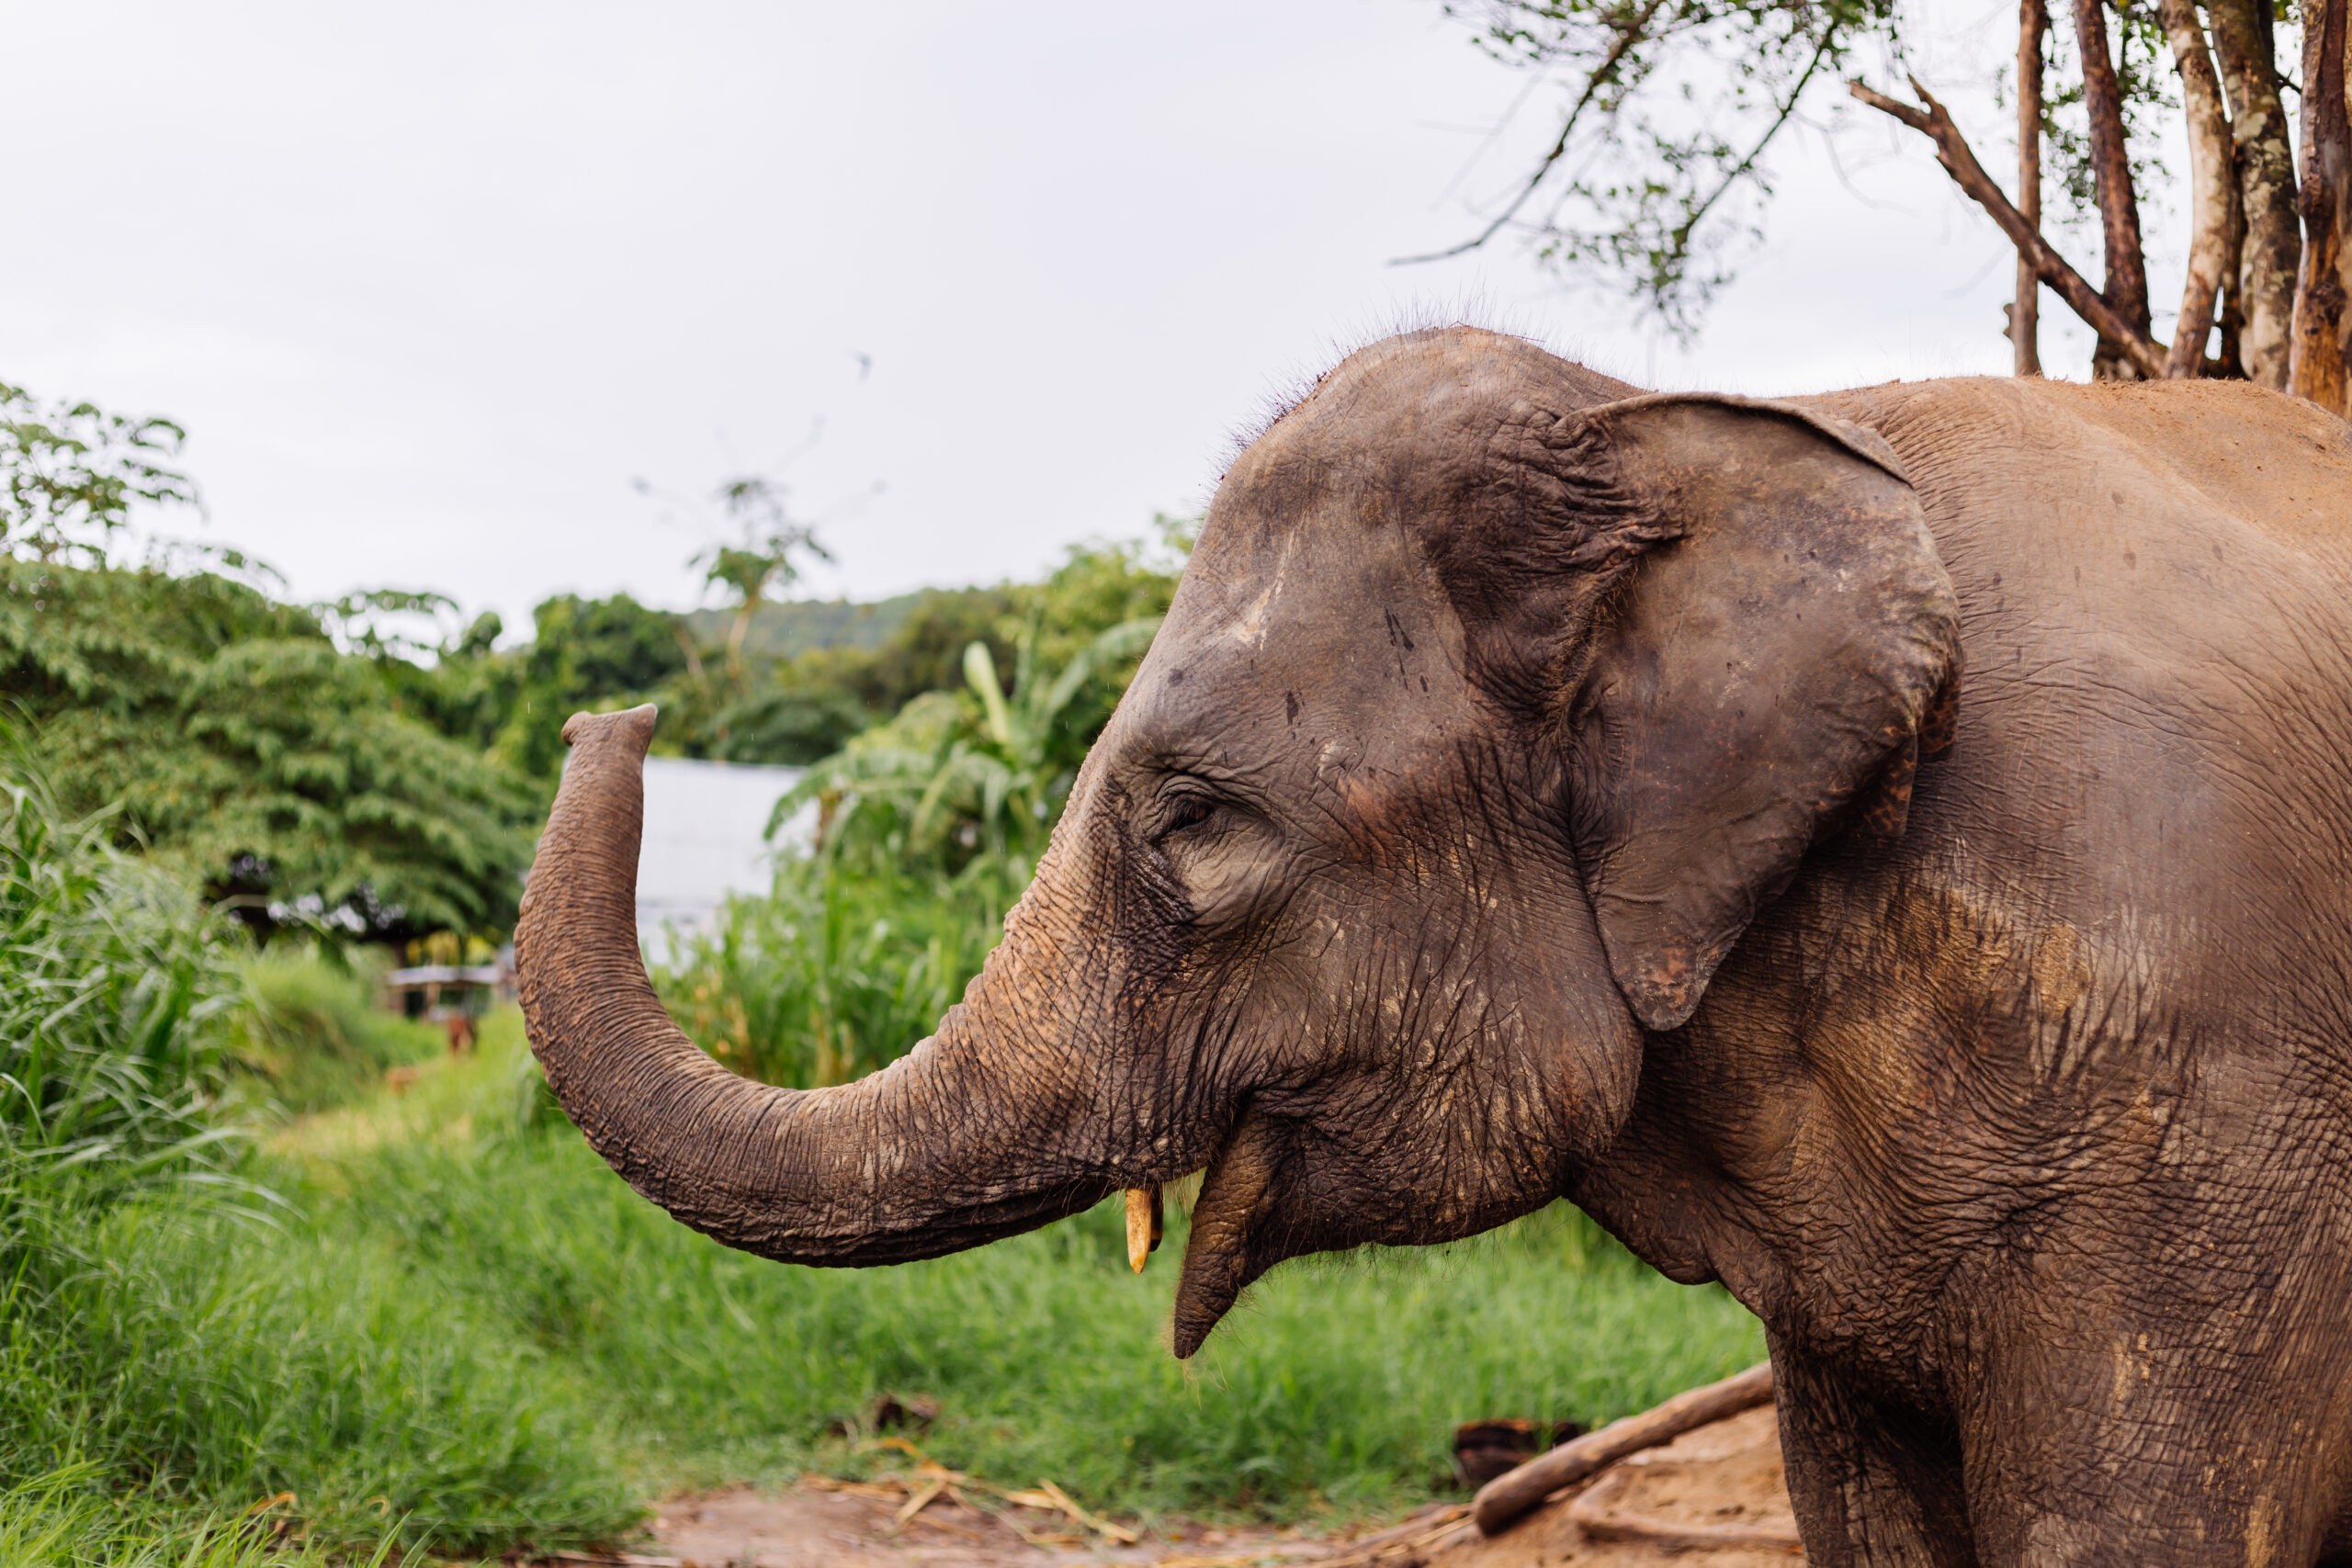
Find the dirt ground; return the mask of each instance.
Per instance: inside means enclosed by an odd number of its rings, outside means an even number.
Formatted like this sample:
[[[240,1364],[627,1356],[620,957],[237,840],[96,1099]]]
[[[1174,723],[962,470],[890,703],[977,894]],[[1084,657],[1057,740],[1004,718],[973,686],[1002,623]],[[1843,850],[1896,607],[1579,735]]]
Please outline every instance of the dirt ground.
[[[917,1467],[898,1480],[855,1484],[813,1477],[778,1496],[738,1489],[665,1501],[652,1530],[659,1545],[630,1557],[573,1560],[674,1568],[1073,1568],[1088,1564],[1153,1564],[1159,1568],[1782,1568],[1804,1562],[1785,1495],[1773,1411],[1767,1406],[1697,1430],[1602,1472],[1573,1495],[1559,1496],[1494,1540],[1481,1539],[1461,1504],[1425,1510],[1395,1529],[1353,1538],[1172,1526],[1165,1534],[1122,1540],[1128,1532],[1049,1491],[992,1492],[936,1466]]]

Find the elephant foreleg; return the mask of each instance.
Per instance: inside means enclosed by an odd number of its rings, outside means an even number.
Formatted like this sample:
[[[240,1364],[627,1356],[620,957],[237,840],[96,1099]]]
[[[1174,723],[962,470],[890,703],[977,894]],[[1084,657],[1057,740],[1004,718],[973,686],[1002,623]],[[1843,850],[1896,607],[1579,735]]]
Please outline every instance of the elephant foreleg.
[[[1958,1442],[1906,1411],[1892,1410],[1848,1387],[1803,1355],[1775,1340],[1772,1356],[1788,1489],[1810,1563],[1816,1568],[1979,1568],[1962,1487]]]
[[[2147,1319],[2149,1325],[2091,1335],[2075,1320],[2061,1334],[2024,1330],[2059,1320],[2013,1310],[1996,1319],[2006,1330],[1977,1340],[1983,1375],[1961,1420],[1970,1516],[1982,1568],[2137,1568],[2149,1562],[2196,1568],[2304,1568],[2326,1555],[2329,1517],[2338,1511],[2342,1483],[2340,1417],[2329,1409],[2337,1378],[2317,1373],[2313,1354],[2252,1357],[2195,1344],[2200,1327]],[[2325,1317],[2312,1313],[2296,1324],[2283,1292],[2234,1330],[2288,1345]]]

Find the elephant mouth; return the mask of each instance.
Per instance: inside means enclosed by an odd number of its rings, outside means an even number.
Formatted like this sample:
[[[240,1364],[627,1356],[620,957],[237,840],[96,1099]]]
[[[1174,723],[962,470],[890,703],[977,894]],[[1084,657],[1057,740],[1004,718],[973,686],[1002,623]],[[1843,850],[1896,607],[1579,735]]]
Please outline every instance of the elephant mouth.
[[[1265,1247],[1260,1232],[1272,1207],[1283,1151],[1278,1122],[1246,1107],[1206,1169],[1193,1212],[1172,1314],[1172,1349],[1180,1359],[1192,1358],[1246,1287],[1277,1259]]]

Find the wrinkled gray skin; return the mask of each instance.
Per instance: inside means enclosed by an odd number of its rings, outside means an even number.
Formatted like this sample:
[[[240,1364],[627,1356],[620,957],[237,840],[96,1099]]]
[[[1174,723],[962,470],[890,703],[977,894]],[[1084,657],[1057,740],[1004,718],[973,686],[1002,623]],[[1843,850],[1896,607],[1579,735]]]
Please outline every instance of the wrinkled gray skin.
[[[574,757],[531,881],[518,946],[533,1043],[572,1117],[623,1176],[692,1225],[766,1257],[819,1264],[883,1263],[968,1247],[1206,1167],[1174,1314],[1175,1349],[1190,1355],[1250,1279],[1297,1253],[1466,1236],[1566,1194],[1677,1280],[1721,1279],[1770,1330],[1792,1491],[1815,1563],[2313,1563],[2352,1543],[2352,432],[2306,406],[2240,386],[1929,382],[1781,403],[1643,395],[1509,338],[1454,328],[1390,340],[1352,355],[1249,447],[1226,476],[1164,629],[1085,769],[1036,882],[967,998],[909,1058],[856,1085],[803,1095],[742,1082],[684,1043],[645,987],[629,917],[648,711],[573,721]]]

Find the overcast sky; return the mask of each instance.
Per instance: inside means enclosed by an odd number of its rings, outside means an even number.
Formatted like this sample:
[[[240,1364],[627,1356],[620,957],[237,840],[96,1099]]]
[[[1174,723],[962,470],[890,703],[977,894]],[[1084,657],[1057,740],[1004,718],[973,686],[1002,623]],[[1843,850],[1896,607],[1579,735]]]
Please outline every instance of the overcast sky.
[[[525,626],[530,604],[561,590],[696,603],[685,558],[718,531],[698,498],[731,473],[775,472],[840,558],[809,589],[860,597],[1036,572],[1080,537],[1139,534],[1157,512],[1199,509],[1239,427],[1275,392],[1399,320],[1468,313],[1642,384],[1772,392],[2008,367],[1998,312],[2011,276],[1995,230],[1955,195],[1912,133],[1855,121],[1834,164],[1812,131],[1785,146],[1770,239],[1686,355],[1594,297],[1566,294],[1511,244],[1436,267],[1385,264],[1463,238],[1545,134],[1556,96],[1541,90],[1491,138],[1525,81],[1483,57],[1432,0],[1209,0],[1191,5],[413,4],[400,6],[0,2],[10,52],[0,132],[10,151],[8,242],[0,247],[0,380],[182,421],[210,521],[181,527],[273,561],[304,599],[371,585],[435,587]],[[2014,41],[2014,6],[1949,0],[1914,28],[1924,74],[1951,99],[1991,167],[2011,166],[1989,72]],[[2088,341],[2045,295],[2045,356],[2079,377]],[[2160,214],[2151,254],[2159,296],[2177,285]]]

